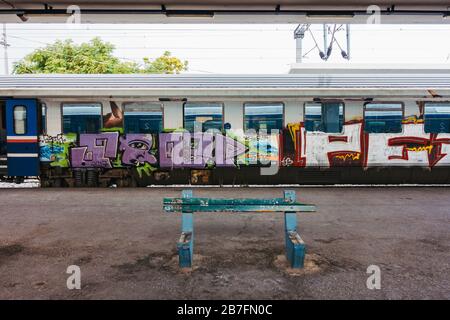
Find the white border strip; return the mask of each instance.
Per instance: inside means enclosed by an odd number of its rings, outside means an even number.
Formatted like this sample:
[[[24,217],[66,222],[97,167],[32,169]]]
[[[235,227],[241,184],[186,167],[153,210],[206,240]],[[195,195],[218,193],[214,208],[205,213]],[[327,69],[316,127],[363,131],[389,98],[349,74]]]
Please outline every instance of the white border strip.
[[[32,140],[36,140],[39,138],[36,136],[7,136],[7,140],[29,140],[27,139]]]
[[[8,153],[7,156],[9,158],[35,158],[39,156],[38,153]]]

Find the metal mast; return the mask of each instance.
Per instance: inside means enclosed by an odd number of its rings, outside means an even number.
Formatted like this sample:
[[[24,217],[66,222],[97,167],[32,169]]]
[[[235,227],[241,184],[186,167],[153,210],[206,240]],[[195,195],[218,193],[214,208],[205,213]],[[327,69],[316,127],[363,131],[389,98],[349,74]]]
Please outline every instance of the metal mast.
[[[2,38],[0,41],[0,45],[3,46],[4,52],[4,71],[7,76],[9,73],[9,68],[8,51],[8,47],[10,46],[7,41],[7,34],[6,27],[6,23],[3,23],[3,29]]]
[[[294,38],[296,41],[296,63],[300,63],[302,62],[303,54],[303,44],[302,42],[305,36],[305,33],[308,29],[310,25],[308,24],[299,24],[294,31]]]
[[[346,52],[347,56],[346,59],[349,60],[350,60],[350,47],[351,43],[350,38],[350,26],[348,23],[346,26],[346,39],[347,45]]]

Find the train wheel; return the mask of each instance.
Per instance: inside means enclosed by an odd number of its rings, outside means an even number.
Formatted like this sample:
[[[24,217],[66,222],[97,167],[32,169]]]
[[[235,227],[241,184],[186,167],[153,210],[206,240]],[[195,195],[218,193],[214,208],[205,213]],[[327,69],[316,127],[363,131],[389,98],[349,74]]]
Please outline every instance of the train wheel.
[[[20,184],[24,182],[24,177],[19,176],[15,176],[17,177],[14,177],[14,183],[16,184]]]
[[[88,170],[86,175],[88,176],[86,178],[87,182],[87,186],[90,187],[97,187],[98,185],[98,172],[95,170]]]

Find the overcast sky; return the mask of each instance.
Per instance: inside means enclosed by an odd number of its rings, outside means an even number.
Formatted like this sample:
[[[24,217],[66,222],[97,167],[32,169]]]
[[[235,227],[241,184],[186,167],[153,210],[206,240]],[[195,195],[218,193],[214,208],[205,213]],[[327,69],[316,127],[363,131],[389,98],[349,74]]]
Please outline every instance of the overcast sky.
[[[181,59],[189,61],[189,72],[194,73],[287,73],[290,64],[295,62],[295,41],[292,35],[296,25],[204,25],[187,24],[155,25],[123,25],[111,24],[81,25],[74,29],[65,24],[7,24],[7,31],[9,47],[8,52],[10,65],[35,49],[53,42],[57,39],[72,39],[77,43],[87,41],[96,36],[115,44],[115,55],[124,60],[142,61],[142,57],[156,57],[168,50]],[[351,63],[450,63],[450,25],[351,25]],[[323,45],[321,25],[312,25],[312,31],[319,45]],[[333,56],[328,63],[349,63],[342,59],[338,47],[334,46]],[[313,37],[307,32],[304,42],[304,54],[314,47]],[[321,62],[317,50],[313,50],[304,58],[304,62]],[[338,41],[345,50],[345,31],[338,31],[337,36]],[[4,74],[3,48],[0,48],[0,73]]]

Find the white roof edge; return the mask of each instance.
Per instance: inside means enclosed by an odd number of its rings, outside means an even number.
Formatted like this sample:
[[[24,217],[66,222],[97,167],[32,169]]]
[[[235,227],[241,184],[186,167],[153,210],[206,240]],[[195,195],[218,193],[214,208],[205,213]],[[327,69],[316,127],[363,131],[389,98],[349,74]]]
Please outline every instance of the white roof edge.
[[[338,64],[328,63],[295,63],[290,65],[289,74],[355,74],[365,73],[368,74],[437,74],[441,73],[444,74],[450,74],[450,63],[442,63],[438,64],[434,63],[425,64],[407,63],[398,64],[398,63],[379,64],[369,63],[342,63]]]

